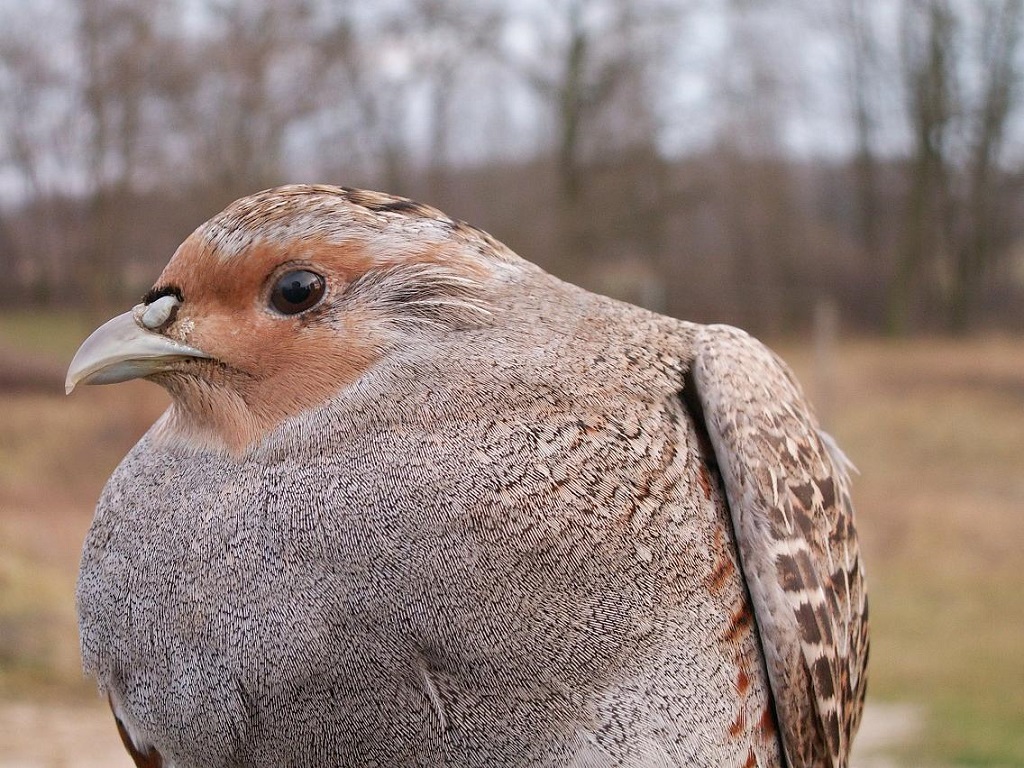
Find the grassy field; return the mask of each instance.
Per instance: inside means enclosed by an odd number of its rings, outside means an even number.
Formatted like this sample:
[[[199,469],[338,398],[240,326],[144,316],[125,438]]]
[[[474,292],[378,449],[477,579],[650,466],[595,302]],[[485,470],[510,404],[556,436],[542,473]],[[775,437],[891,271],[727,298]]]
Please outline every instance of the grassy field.
[[[825,408],[827,424],[862,473],[855,479],[855,496],[870,582],[873,635],[869,695],[875,701],[920,708],[925,722],[915,741],[897,748],[889,757],[901,765],[1024,765],[1024,339],[901,342],[855,341],[841,343],[826,370],[817,367],[807,346],[782,344],[781,351]],[[64,399],[59,378],[42,391],[0,392],[0,702],[55,702],[98,709],[91,687],[79,677],[73,609],[73,587],[79,548],[104,478],[167,402],[160,388],[143,383],[91,388]],[[0,366],[28,360],[64,365],[87,328],[78,318],[24,315],[0,317]]]
[[[873,632],[869,692],[876,699],[917,703],[924,707],[927,725],[919,741],[900,755],[904,764],[1024,766],[1024,341],[991,338],[982,341],[845,344],[839,351],[830,402],[834,404],[829,426],[861,472],[854,487],[869,575]],[[795,349],[788,357],[805,379],[813,382],[808,356]]]

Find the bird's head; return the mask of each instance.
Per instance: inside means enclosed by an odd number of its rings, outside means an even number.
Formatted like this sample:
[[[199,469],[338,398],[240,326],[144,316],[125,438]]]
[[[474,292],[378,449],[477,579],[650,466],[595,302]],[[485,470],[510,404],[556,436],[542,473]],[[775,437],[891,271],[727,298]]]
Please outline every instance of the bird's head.
[[[66,377],[68,393],[78,384],[103,384],[143,377],[165,386],[174,401],[162,428],[191,443],[239,453],[283,420],[320,403],[353,382],[395,350],[437,334],[486,326],[492,321],[496,289],[527,265],[488,235],[416,202],[372,192],[321,186],[293,185],[265,191],[239,200],[196,230],[178,249],[143,302],[97,329],[77,351]]]

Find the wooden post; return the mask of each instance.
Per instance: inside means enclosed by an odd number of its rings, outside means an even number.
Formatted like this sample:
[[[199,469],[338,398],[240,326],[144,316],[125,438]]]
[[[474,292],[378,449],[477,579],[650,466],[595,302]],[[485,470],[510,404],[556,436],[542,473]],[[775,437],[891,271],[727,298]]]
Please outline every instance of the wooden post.
[[[813,320],[814,367],[815,405],[821,424],[826,427],[831,425],[834,416],[835,398],[835,361],[838,332],[838,309],[831,297],[824,296],[818,299],[814,307]]]

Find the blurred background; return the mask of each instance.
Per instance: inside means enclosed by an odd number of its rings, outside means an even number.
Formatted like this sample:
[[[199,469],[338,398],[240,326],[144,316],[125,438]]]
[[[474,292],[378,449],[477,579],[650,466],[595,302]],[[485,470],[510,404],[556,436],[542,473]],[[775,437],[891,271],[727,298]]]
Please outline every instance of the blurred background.
[[[132,0],[0,0],[0,767],[128,765],[103,705],[79,672],[73,598],[78,552],[103,480],[167,403],[161,389],[140,382],[62,396],[63,371],[78,344],[98,322],[136,302],[189,232],[233,199],[274,184],[303,181],[375,188],[420,199],[486,229],[527,258],[574,282],[681,318],[739,324],[773,344],[797,371],[830,429],[860,469],[854,489],[870,581],[873,629],[868,718],[857,746],[857,766],[1024,765],[1024,43],[1024,0]]]

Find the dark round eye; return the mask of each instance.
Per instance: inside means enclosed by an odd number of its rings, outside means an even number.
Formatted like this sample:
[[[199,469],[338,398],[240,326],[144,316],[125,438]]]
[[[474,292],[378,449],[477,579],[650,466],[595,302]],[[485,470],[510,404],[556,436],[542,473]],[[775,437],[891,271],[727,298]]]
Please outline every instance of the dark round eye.
[[[325,294],[326,283],[323,277],[313,272],[306,270],[295,270],[282,275],[275,284],[270,295],[270,303],[275,309],[283,314],[290,315],[299,313],[310,308],[318,303]]]

